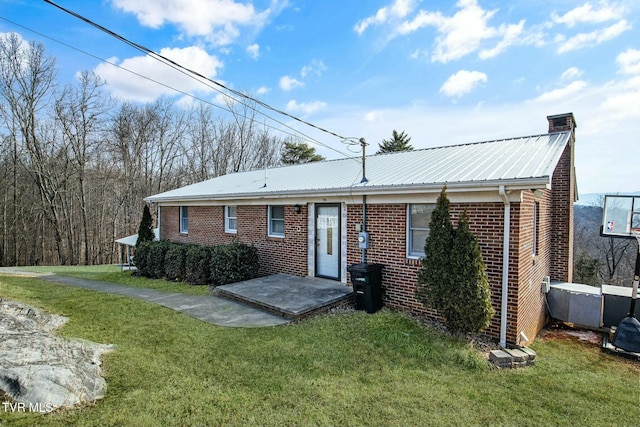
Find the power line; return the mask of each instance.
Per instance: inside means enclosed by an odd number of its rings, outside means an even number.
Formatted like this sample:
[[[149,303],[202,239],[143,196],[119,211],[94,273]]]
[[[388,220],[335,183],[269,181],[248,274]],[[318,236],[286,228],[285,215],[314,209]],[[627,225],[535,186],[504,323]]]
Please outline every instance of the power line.
[[[0,19],[13,25],[26,30],[64,46],[134,75],[201,102],[234,114],[237,114],[233,110],[201,98],[162,82],[134,71],[91,53],[59,40],[41,32],[17,23],[4,17],[0,16]],[[291,130],[291,132],[287,131],[264,122],[263,125],[266,127],[293,137],[301,138],[301,139],[326,148],[346,157],[351,158],[351,156],[325,144],[305,133],[290,126],[243,102],[216,88],[201,81],[197,80],[210,88],[260,114],[286,128]],[[190,77],[195,79],[194,76],[188,74],[182,70],[176,70]],[[247,116],[241,115],[242,117],[247,118]],[[172,64],[164,64],[170,66]]]
[[[144,46],[130,40],[77,13],[63,7],[50,0],[43,0],[47,3],[81,20],[107,34],[140,51],[159,61],[193,77],[196,76],[209,82],[227,91],[257,104],[267,109],[290,118],[301,123],[320,131],[339,138],[342,142],[351,145],[358,145],[357,138],[349,137],[345,137],[278,109],[256,98],[230,88],[221,83],[216,81],[182,65]],[[327,148],[337,151],[332,148],[325,145],[321,144]],[[265,114],[257,110],[256,110],[259,114]]]

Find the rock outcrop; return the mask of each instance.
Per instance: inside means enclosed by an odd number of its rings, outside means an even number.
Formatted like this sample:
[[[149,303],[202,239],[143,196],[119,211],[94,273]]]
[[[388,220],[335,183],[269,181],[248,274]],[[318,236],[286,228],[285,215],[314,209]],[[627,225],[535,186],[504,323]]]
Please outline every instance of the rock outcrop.
[[[63,325],[68,319],[62,316],[48,314],[39,309],[9,300],[0,298],[0,389],[16,402],[24,404],[24,407],[42,411],[48,411],[61,407],[70,407],[82,402],[92,401],[104,397],[106,390],[106,382],[101,375],[100,356],[105,352],[111,350],[112,346],[80,340],[63,338],[52,334],[53,330]]]

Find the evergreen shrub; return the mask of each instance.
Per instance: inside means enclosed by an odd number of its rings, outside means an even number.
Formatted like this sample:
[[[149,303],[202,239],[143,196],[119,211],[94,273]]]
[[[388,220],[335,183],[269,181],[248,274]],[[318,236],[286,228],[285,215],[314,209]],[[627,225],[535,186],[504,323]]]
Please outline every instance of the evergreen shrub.
[[[165,271],[164,265],[165,261],[165,255],[172,243],[168,241],[162,241],[158,242],[152,242],[147,257],[147,264],[148,277],[153,278],[160,278],[164,277]]]
[[[183,281],[185,278],[186,255],[189,247],[187,245],[178,243],[172,243],[169,247],[165,255],[164,271],[166,279],[172,281]]]
[[[225,245],[220,245],[212,248],[210,264],[210,273],[211,283],[215,286],[219,286],[258,277],[259,273],[259,266],[258,251],[256,247],[236,242]]]
[[[209,281],[209,267],[211,255],[211,248],[206,246],[196,245],[190,245],[186,251],[185,268],[185,274],[184,281],[192,285],[207,285]]]

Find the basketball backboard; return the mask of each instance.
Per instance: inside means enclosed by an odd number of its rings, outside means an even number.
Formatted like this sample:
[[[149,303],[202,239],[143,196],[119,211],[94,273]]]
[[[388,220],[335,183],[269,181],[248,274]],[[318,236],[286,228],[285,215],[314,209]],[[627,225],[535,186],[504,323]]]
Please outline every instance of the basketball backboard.
[[[601,230],[601,236],[618,237],[635,238],[640,232],[640,195],[605,195],[603,214],[603,220]]]

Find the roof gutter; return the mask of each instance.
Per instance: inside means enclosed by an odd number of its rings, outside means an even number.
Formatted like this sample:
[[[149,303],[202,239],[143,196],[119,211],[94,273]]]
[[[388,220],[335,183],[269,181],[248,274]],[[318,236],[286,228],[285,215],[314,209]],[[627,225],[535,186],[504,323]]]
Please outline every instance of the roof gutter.
[[[445,183],[431,183],[429,184],[392,185],[379,186],[367,185],[357,185],[350,187],[327,189],[272,191],[263,191],[243,193],[216,194],[208,195],[200,194],[185,196],[167,196],[157,195],[144,198],[146,202],[161,203],[174,203],[194,201],[213,200],[222,201],[226,200],[277,199],[301,197],[356,196],[365,195],[372,196],[398,193],[407,194],[420,194],[426,191],[439,192]],[[495,191],[496,185],[507,186],[513,190],[522,190],[534,188],[549,188],[550,177],[545,176],[520,179],[498,180],[471,182],[454,182],[446,184],[448,192],[479,191]]]
[[[500,338],[499,339],[499,344],[502,348],[506,348],[507,315],[508,291],[509,254],[510,244],[510,203],[504,185],[500,185],[498,190],[499,194],[503,201],[504,205],[504,220],[503,243],[502,285],[501,300]]]

